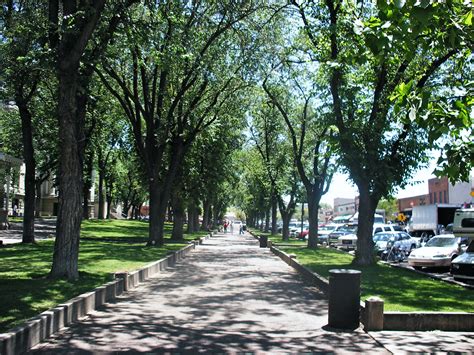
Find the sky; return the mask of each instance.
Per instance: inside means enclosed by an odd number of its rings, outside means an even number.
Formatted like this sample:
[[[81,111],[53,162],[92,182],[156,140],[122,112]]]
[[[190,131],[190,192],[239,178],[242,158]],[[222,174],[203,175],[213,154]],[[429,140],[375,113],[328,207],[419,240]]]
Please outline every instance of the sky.
[[[428,167],[418,170],[408,184],[403,190],[399,190],[395,195],[396,198],[402,198],[420,195],[428,193],[428,179],[435,177],[433,173],[436,165],[436,159],[432,159]],[[334,176],[328,193],[322,197],[321,202],[333,206],[334,198],[355,198],[358,194],[357,187],[350,182],[348,175],[339,173]]]

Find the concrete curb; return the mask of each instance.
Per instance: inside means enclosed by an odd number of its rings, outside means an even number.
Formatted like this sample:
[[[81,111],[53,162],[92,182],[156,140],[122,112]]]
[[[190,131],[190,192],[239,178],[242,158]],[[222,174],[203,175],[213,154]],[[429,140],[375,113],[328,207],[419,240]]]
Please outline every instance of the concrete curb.
[[[459,312],[383,312],[383,330],[412,331],[429,331],[433,330],[454,331],[474,331],[474,313]],[[311,285],[318,287],[326,296],[329,292],[329,281],[325,278],[310,270],[299,263],[296,259],[275,247],[271,246],[270,250],[298,272],[305,280],[309,281]],[[373,329],[366,329],[370,317],[366,310],[365,303],[361,301],[360,305],[361,315],[361,322],[367,331],[371,331]]]
[[[182,259],[206,239],[208,239],[212,234],[195,240],[188,245],[172,253],[166,257],[157,261],[151,263],[142,268],[131,273],[122,272],[116,274],[116,280],[107,283],[89,292],[80,295],[68,301],[46,311],[28,320],[23,324],[16,327],[0,335],[0,355],[12,355],[24,353],[56,332],[86,316],[91,312],[107,303],[114,301],[117,297],[126,291],[134,288],[154,275],[173,265]]]

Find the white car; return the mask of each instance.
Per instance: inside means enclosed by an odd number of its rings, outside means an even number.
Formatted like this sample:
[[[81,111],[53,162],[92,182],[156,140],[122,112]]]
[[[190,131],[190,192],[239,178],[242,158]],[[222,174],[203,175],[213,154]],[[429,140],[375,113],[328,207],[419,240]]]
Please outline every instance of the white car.
[[[462,251],[459,244],[462,239],[451,234],[446,234],[444,235],[436,236],[431,239],[422,247],[413,251],[408,258],[408,264],[415,269],[420,270],[424,267],[449,267],[453,259],[455,259]]]
[[[396,231],[389,231],[387,232],[379,232],[374,235],[373,239],[375,244],[374,247],[377,252],[381,252],[387,248],[387,246],[393,246],[402,250],[406,252],[410,252],[417,247],[418,241],[416,238],[411,237],[408,233],[404,232]]]
[[[357,229],[356,227],[353,234],[344,235],[338,238],[337,247],[341,249],[348,250],[356,250],[357,246]],[[373,224],[373,235],[380,232],[387,232],[402,231],[402,229],[399,225],[385,224]]]

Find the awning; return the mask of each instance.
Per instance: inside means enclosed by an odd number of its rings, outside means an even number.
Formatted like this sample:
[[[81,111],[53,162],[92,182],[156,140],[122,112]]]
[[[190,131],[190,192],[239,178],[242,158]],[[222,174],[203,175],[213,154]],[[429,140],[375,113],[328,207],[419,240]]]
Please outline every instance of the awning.
[[[0,162],[4,162],[7,163],[12,166],[21,166],[23,163],[24,162],[20,159],[4,153],[0,152]]]

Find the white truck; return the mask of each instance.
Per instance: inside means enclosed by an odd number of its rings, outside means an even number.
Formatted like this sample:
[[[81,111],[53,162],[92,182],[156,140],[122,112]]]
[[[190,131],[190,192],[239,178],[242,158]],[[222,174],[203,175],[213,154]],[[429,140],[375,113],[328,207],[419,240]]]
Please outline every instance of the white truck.
[[[428,205],[414,206],[412,211],[412,215],[408,225],[409,231],[413,236],[420,237],[428,237],[442,233],[447,226],[453,223],[454,217],[456,210],[460,208],[460,205],[454,204],[444,204],[441,203],[437,204],[432,204]]]

